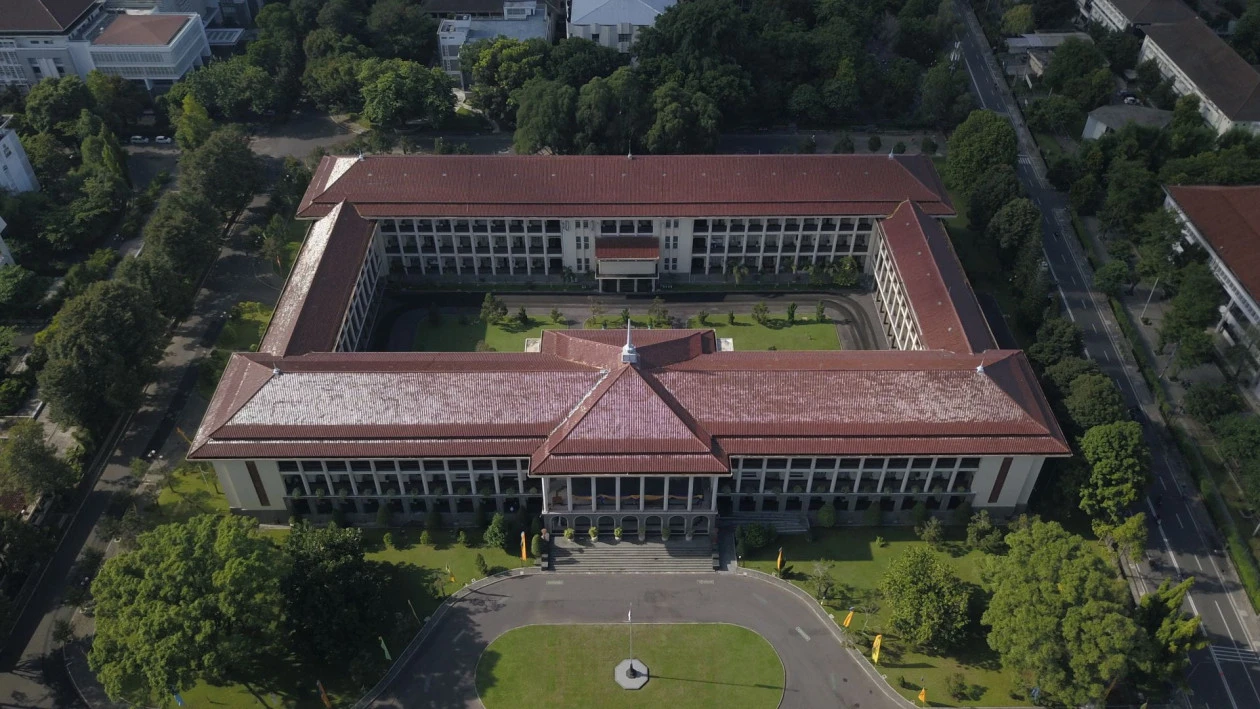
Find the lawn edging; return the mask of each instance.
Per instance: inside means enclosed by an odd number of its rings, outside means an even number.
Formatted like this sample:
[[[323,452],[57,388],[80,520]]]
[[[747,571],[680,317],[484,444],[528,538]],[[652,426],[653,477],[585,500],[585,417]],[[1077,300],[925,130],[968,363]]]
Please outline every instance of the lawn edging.
[[[833,638],[839,643],[868,677],[879,686],[885,695],[899,705],[908,709],[913,709],[918,706],[907,699],[890,686],[885,675],[877,671],[864,654],[856,649],[853,644],[835,622],[834,618],[810,595],[795,585],[766,573],[741,566],[733,573],[756,579],[790,592],[810,609],[814,614],[828,629]]]
[[[541,573],[536,567],[523,567],[506,570],[464,586],[449,596],[440,604],[417,634],[393,663],[379,682],[353,705],[353,709],[367,709],[397,677],[405,666],[433,632],[453,604],[474,592],[511,578]]]

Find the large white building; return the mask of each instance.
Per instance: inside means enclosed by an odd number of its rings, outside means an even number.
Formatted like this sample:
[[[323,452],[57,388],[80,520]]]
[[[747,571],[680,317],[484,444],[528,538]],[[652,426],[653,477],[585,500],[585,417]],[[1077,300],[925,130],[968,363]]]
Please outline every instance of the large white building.
[[[1139,62],[1155,59],[1163,76],[1172,80],[1174,91],[1179,95],[1193,94],[1199,98],[1204,119],[1220,134],[1236,127],[1252,130],[1260,129],[1260,74],[1198,17],[1193,17],[1177,23],[1153,25],[1143,28],[1145,35],[1139,54]]]
[[[84,77],[94,69],[141,83],[150,90],[167,87],[204,62],[211,55],[202,17],[195,13],[130,13],[109,11],[102,0],[6,0],[5,11],[0,13],[0,83],[28,88],[44,78],[57,78],[73,74]]]
[[[573,0],[570,5],[566,28],[568,37],[580,37],[623,52],[628,52],[643,28],[653,26],[657,17],[674,5],[677,0]]]
[[[1174,23],[1195,17],[1195,13],[1182,0],[1076,0],[1081,18],[1086,21],[1098,22],[1114,31],[1124,31],[1134,28],[1143,28],[1149,25]]]
[[[39,184],[32,167],[16,132],[7,126],[12,116],[0,114],[0,191],[14,193],[18,193],[39,190]]]
[[[831,503],[846,522],[860,521],[876,506],[888,520],[905,520],[919,502],[940,513],[965,504],[1005,516],[1025,506],[1046,459],[1071,453],[1023,353],[998,348],[938,218],[954,213],[929,159],[844,155],[612,157],[391,156],[323,159],[299,207],[298,217],[315,220],[257,352],[233,355],[192,445],[189,458],[213,462],[232,511],[283,524],[293,515],[371,522],[381,508],[414,520],[434,511],[456,519],[483,509],[540,513],[549,530],[621,527],[628,534],[708,534],[720,515],[749,512],[806,516]],[[822,261],[853,254],[876,281],[875,299],[893,351],[748,352],[720,347],[712,330],[549,330],[524,353],[358,352],[387,273],[442,277],[446,269],[470,269],[486,282],[569,269],[589,269],[603,282],[652,286],[660,268],[712,269],[713,261],[803,258]]]

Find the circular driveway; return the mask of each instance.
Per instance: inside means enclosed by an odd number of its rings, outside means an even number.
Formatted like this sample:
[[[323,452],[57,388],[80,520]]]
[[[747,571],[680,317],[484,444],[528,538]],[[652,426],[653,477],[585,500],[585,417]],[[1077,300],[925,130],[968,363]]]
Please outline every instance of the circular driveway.
[[[476,666],[482,652],[496,637],[513,628],[531,624],[622,623],[630,606],[636,623],[722,622],[740,625],[761,634],[776,649],[784,665],[786,684],[781,707],[890,709],[912,706],[881,681],[867,662],[844,648],[832,633],[833,624],[797,595],[772,583],[740,574],[534,574],[510,577],[472,592],[453,603],[420,649],[406,661],[371,706],[409,709],[425,707],[481,707],[475,688]],[[537,657],[537,671],[547,672],[547,657]],[[591,681],[611,681],[603,675]]]

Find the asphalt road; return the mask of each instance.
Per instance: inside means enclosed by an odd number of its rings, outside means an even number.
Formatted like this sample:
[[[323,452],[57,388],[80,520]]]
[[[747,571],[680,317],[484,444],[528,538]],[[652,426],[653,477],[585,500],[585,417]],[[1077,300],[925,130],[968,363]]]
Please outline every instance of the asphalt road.
[[[1211,647],[1193,654],[1189,677],[1192,705],[1236,709],[1260,706],[1260,659],[1256,642],[1260,629],[1231,562],[1225,554],[1179,451],[1172,442],[1156,401],[1135,365],[1105,296],[1092,290],[1092,269],[1073,233],[1065,195],[1054,190],[1045,178],[1045,166],[971,12],[958,2],[967,32],[961,39],[962,57],[980,106],[1007,115],[1015,125],[1021,148],[1017,173],[1027,193],[1043,212],[1045,258],[1067,314],[1084,332],[1086,355],[1117,381],[1128,405],[1140,408],[1145,436],[1152,452],[1153,483],[1144,506],[1150,520],[1147,561],[1140,561],[1128,570],[1139,593],[1154,590],[1163,579],[1196,578],[1187,600],[1187,610],[1199,616]]]
[[[725,574],[565,574],[539,574],[511,577],[475,592],[456,602],[429,639],[408,661],[373,706],[403,709],[481,707],[475,688],[475,671],[482,652],[494,639],[512,628],[535,624],[586,623],[623,623],[630,607],[636,623],[723,622],[742,626],[761,634],[776,650],[786,671],[782,708],[887,709],[910,706],[880,680],[871,666],[845,649],[832,634],[835,624],[814,612],[804,600],[772,583],[748,576]],[[687,667],[649,667],[658,682],[669,682],[671,677],[686,677]],[[546,672],[547,658],[539,657],[539,669]]]

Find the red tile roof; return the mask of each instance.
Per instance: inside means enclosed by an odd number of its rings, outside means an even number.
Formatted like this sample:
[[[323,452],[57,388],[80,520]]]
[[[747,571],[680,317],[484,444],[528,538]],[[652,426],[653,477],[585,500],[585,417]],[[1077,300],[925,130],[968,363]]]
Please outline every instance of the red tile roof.
[[[1221,186],[1168,186],[1166,190],[1195,228],[1208,243],[1211,249],[1225,264],[1253,299],[1260,300],[1260,186],[1225,187]]]
[[[299,217],[321,217],[343,200],[352,202],[366,219],[384,216],[447,216],[584,217],[784,215],[886,215],[907,198],[920,203],[930,215],[950,215],[954,211],[929,159],[919,156],[823,155],[669,155],[628,158],[619,156],[387,156],[323,158],[299,207]]]
[[[963,352],[979,352],[996,347],[992,333],[949,238],[940,222],[924,213],[915,202],[903,202],[892,215],[880,222],[893,261],[903,284],[926,348]]]
[[[979,355],[936,351],[774,352],[716,352],[713,331],[683,330],[636,331],[639,366],[621,364],[618,356],[625,330],[545,331],[539,353],[355,353],[276,357],[261,353],[234,355],[194,442],[191,458],[432,455],[531,455],[533,474],[699,472],[726,472],[728,454],[885,454],[891,452],[1064,455],[1070,451],[1022,353],[996,350]]]
[[[359,217],[351,205],[337,204],[326,216],[312,225],[284,287],[271,321],[258,350],[279,356],[331,351],[336,348],[344,317],[373,237],[374,223]]]
[[[193,14],[157,14],[141,15],[119,14],[110,23],[102,33],[92,40],[92,45],[103,46],[165,46],[170,44],[185,25],[197,17]]]
[[[69,28],[95,5],[96,0],[3,0],[3,10],[0,14],[0,32],[61,32]]]
[[[651,236],[613,236],[608,237],[595,237],[595,258],[600,259],[655,259],[659,257],[660,249],[658,238]]]

